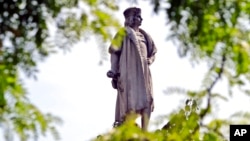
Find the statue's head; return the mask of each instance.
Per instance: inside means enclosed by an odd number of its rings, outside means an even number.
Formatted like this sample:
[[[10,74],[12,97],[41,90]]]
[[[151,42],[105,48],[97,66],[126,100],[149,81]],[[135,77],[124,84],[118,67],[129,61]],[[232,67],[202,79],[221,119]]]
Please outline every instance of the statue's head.
[[[140,26],[143,19],[142,20],[141,13],[141,9],[136,7],[129,7],[131,8],[127,8],[123,13],[123,14],[125,18],[125,26],[129,26],[131,27],[136,26]]]

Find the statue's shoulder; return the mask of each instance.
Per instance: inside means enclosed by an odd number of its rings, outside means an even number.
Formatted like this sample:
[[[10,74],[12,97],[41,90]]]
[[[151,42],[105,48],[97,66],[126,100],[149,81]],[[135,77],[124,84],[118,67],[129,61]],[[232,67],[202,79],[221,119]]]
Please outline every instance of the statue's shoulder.
[[[111,44],[109,48],[109,53],[119,53],[121,51],[122,47],[123,40],[126,35],[126,31],[125,28],[120,28],[115,35],[112,41],[111,40]]]
[[[126,36],[127,32],[126,33],[126,28],[123,27],[121,28],[116,32],[115,37],[116,38],[120,38]]]

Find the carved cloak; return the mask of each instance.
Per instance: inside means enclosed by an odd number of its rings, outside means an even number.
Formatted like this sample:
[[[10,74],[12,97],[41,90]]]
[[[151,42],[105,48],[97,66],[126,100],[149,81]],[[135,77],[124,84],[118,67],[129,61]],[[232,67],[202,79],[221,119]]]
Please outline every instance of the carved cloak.
[[[127,113],[132,111],[136,112],[140,112],[142,109],[151,108],[153,107],[153,93],[152,80],[150,71],[149,66],[153,63],[155,58],[156,48],[154,43],[152,39],[145,31],[141,29],[139,30],[144,36],[146,40],[147,50],[147,60],[145,61],[141,59],[140,55],[140,46],[133,29],[129,27],[125,27],[122,31],[125,31],[125,35],[120,32],[121,34],[118,33],[115,37],[114,40],[122,39],[120,45],[116,44],[112,44],[109,48],[109,53],[111,53],[111,70],[115,73],[119,73],[120,75],[118,79],[118,92],[116,104],[115,117],[115,121],[123,121]]]

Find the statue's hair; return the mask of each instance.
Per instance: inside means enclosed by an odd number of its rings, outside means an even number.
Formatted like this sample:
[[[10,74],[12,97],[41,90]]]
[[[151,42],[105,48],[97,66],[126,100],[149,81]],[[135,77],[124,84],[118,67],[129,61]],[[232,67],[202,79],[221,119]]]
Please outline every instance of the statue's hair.
[[[123,13],[123,14],[125,18],[131,16],[129,15],[134,15],[136,13],[141,13],[141,9],[136,7],[130,7],[126,9]]]
[[[124,25],[127,26],[133,26],[134,22],[134,16],[130,16],[126,18],[125,19]]]

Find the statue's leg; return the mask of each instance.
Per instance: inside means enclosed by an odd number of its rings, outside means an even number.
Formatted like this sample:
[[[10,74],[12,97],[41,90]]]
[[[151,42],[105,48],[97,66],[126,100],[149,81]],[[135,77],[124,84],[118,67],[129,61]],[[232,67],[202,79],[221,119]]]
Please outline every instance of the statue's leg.
[[[147,131],[148,126],[151,114],[151,108],[146,108],[142,110],[141,117],[141,122],[142,130]]]
[[[113,126],[114,128],[119,126],[123,124],[124,120],[125,120],[123,115],[121,114],[121,110],[125,109],[122,107],[124,105],[120,102],[122,102],[121,98],[122,98],[120,93],[119,92],[118,90],[117,95],[116,103],[115,110],[115,123],[114,121]]]

